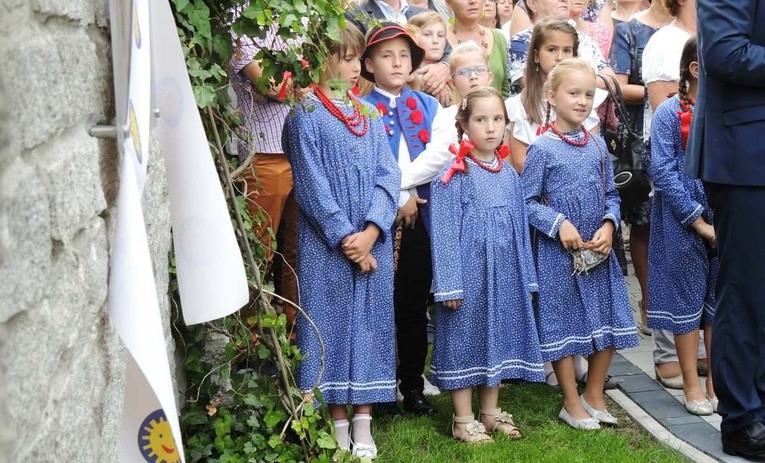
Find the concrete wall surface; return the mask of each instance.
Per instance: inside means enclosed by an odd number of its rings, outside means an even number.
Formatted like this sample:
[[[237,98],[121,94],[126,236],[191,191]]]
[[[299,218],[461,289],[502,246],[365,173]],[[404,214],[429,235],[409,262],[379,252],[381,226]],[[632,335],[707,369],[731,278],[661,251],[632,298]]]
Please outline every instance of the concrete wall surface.
[[[114,112],[109,20],[106,0],[0,0],[0,125],[0,462],[115,462],[124,386],[125,351],[109,320],[106,306],[109,260],[114,232],[119,159],[114,141],[91,138],[87,129],[97,122],[112,120]],[[153,148],[143,200],[144,212],[168,346],[173,345],[168,326],[167,268],[170,245],[170,224],[164,169],[160,154]]]

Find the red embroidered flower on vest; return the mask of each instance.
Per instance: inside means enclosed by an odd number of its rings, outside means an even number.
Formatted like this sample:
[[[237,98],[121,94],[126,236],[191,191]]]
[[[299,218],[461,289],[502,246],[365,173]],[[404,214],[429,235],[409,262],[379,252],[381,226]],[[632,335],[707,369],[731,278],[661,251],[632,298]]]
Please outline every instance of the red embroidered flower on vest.
[[[407,107],[411,110],[414,110],[417,106],[417,102],[415,98],[411,97],[409,97],[408,99],[407,97],[406,103]]]
[[[377,109],[381,115],[388,115],[389,111],[389,108],[383,103],[381,102],[376,105],[376,107]]]
[[[411,112],[410,119],[413,123],[418,125],[422,123],[424,121],[424,117],[423,113],[419,110],[416,109]]]
[[[421,129],[418,133],[418,137],[420,141],[424,144],[429,142],[430,140],[430,135],[428,130],[426,129]]]

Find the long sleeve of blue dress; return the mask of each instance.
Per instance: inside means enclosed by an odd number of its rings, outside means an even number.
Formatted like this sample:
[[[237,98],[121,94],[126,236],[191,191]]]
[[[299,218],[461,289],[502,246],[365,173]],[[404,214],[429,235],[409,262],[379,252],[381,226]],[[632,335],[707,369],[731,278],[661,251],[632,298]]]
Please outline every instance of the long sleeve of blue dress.
[[[543,203],[543,188],[546,172],[546,153],[533,143],[528,149],[526,161],[521,176],[521,182],[523,186],[529,224],[547,236],[554,239],[557,235],[559,229],[566,217]]]
[[[307,112],[306,108],[298,104],[285,120],[282,141],[283,147],[292,167],[295,198],[314,229],[318,231],[322,238],[330,249],[337,249],[345,236],[356,232],[347,215],[333,198],[332,190],[319,155],[320,148],[315,137],[321,130],[314,126],[314,117],[297,117],[296,112]]]
[[[390,234],[397,210],[397,203],[401,182],[401,173],[398,165],[390,150],[390,146],[386,137],[381,118],[375,118],[370,121],[370,129],[375,152],[379,153],[376,171],[376,182],[372,196],[372,201],[366,216],[366,221],[376,224],[381,231],[379,241],[384,243]]]
[[[464,298],[464,290],[460,246],[462,222],[462,174],[457,174],[445,185],[438,176],[431,184],[431,242],[433,269],[434,301],[439,302]]]
[[[676,147],[681,143],[679,121],[676,111],[677,106],[676,99],[672,98],[661,104],[657,109],[651,126],[651,160],[648,172],[656,191],[660,191],[675,220],[684,226],[688,226],[702,214],[704,209],[702,205],[692,198],[683,181],[684,174],[683,170],[684,156],[676,152]]]

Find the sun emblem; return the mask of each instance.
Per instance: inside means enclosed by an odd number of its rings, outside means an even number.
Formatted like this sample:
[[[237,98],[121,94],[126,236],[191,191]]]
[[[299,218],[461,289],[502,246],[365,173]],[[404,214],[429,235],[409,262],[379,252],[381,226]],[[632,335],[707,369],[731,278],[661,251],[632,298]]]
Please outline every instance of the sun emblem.
[[[134,5],[132,21],[133,31],[133,35],[136,46],[140,50],[142,42],[141,33],[139,19],[138,17],[137,2],[135,2]]]
[[[180,459],[179,453],[176,447],[171,428],[162,409],[158,409],[147,416],[141,424],[138,433],[138,445],[140,452],[146,461],[150,463],[178,463]]]
[[[142,162],[142,148],[138,123],[135,111],[131,100],[129,100],[129,109],[128,118],[129,128],[135,151],[138,163],[141,164]]]

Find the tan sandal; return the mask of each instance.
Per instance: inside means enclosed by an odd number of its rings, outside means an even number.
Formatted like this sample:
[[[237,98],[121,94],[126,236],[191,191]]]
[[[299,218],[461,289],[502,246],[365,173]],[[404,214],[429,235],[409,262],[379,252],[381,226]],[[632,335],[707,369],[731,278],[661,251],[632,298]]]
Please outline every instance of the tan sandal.
[[[499,432],[513,439],[520,439],[522,435],[519,429],[514,424],[511,414],[502,411],[500,407],[492,410],[480,410],[479,415],[479,419],[481,423],[484,423],[483,417],[488,417],[491,422],[489,432],[494,433]]]
[[[486,432],[486,428],[479,421],[475,420],[474,415],[460,416],[452,416],[452,436],[458,441],[467,443],[476,444],[490,443],[494,441]],[[463,424],[465,425],[464,431],[459,432],[458,434],[456,425]]]

